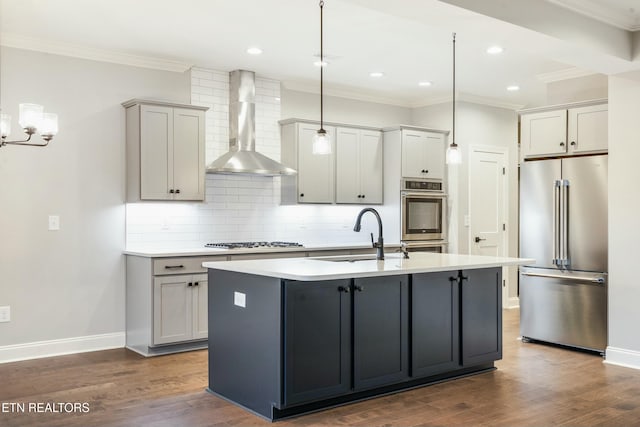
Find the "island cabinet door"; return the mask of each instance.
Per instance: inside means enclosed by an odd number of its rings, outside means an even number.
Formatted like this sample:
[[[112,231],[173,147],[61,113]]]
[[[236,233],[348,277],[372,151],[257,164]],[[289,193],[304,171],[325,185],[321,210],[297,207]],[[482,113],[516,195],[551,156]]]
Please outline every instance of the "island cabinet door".
[[[412,376],[417,378],[454,370],[460,367],[459,334],[459,296],[458,271],[453,272],[445,272],[414,274],[412,278],[412,308],[411,312],[412,360]]]
[[[461,279],[461,334],[462,364],[466,367],[495,361],[502,358],[502,273],[501,268],[488,268],[462,271]]]
[[[284,402],[286,406],[317,400],[344,394],[350,392],[351,366],[351,302],[350,279],[318,282],[301,282],[285,281],[284,358]]]
[[[408,276],[388,276],[358,279],[354,279],[354,317],[353,331],[354,337],[353,365],[354,373],[354,390],[360,390],[400,382],[408,378],[408,308]]]

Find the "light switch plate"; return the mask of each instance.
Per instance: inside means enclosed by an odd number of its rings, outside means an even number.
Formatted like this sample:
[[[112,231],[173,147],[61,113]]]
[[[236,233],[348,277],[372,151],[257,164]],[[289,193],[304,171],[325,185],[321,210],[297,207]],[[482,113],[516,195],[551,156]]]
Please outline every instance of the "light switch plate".
[[[52,231],[56,231],[60,229],[60,217],[57,215],[49,215],[48,220],[48,230]]]
[[[234,305],[244,308],[246,308],[246,294],[239,292],[234,292]]]
[[[10,322],[10,306],[3,306],[1,307],[0,308],[0,322]]]

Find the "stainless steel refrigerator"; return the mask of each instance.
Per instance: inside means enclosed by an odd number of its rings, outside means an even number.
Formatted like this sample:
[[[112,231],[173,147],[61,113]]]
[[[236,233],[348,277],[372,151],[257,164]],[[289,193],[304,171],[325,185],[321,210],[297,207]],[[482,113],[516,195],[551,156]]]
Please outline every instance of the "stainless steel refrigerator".
[[[520,268],[519,284],[520,288],[520,333],[524,340],[537,340],[597,351],[604,353],[607,343],[607,273],[608,269],[607,226],[607,155],[591,156],[531,161],[524,161],[521,166],[520,197],[520,256],[535,259],[535,264]]]

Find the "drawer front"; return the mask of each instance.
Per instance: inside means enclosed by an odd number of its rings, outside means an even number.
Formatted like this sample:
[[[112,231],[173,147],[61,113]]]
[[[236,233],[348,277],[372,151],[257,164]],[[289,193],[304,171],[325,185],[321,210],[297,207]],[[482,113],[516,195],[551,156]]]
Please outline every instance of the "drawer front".
[[[206,273],[206,268],[202,267],[202,262],[219,261],[223,261],[227,260],[227,256],[221,256],[191,257],[162,258],[154,260],[153,269],[153,275],[160,275],[185,274],[200,273]]]

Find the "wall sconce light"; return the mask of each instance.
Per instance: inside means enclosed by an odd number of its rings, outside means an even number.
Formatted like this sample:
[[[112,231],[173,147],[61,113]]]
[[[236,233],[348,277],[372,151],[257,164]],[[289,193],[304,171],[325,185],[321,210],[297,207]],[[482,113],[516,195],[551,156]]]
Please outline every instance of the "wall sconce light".
[[[23,130],[29,137],[24,140],[7,141],[6,139],[11,131],[11,116],[6,114],[0,114],[0,147],[8,144],[15,145],[37,146],[42,147],[47,146],[50,141],[58,133],[58,118],[57,114],[49,113],[44,113],[43,106],[35,104],[23,103],[19,105],[19,123]],[[45,143],[34,143],[30,142],[32,135],[39,132]]]

